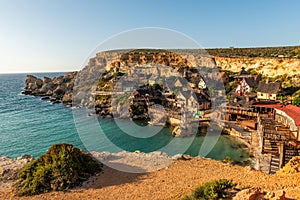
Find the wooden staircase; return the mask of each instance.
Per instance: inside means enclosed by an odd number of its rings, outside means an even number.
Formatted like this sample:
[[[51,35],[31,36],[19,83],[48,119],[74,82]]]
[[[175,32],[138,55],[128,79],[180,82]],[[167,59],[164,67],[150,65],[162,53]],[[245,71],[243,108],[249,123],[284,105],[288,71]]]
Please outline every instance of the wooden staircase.
[[[278,171],[280,169],[279,166],[280,161],[279,158],[279,154],[275,155],[273,153],[271,157],[270,168],[270,174],[275,174],[277,170]]]
[[[300,154],[299,155],[299,150],[298,150],[295,148],[291,147],[287,145],[285,145],[285,153],[284,160],[284,164],[288,163],[290,159],[291,159],[295,156],[299,156]]]
[[[269,140],[265,140],[265,143],[263,147],[263,153],[267,154],[271,154],[270,170],[270,174],[273,174],[280,169],[279,167],[280,163],[279,152],[278,146],[276,142]]]

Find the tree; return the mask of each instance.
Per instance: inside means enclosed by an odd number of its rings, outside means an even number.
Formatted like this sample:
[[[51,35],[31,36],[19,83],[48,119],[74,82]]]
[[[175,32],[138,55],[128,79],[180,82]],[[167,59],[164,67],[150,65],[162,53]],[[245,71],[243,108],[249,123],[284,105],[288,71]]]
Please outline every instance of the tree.
[[[159,84],[155,83],[151,86],[153,90],[162,90],[161,86]]]

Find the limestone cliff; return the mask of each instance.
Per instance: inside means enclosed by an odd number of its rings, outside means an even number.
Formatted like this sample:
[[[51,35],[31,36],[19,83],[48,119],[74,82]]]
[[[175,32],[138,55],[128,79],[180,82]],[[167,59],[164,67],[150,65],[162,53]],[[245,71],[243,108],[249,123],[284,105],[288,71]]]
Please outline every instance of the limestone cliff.
[[[217,64],[220,68],[224,70],[228,70],[233,72],[237,72],[241,71],[242,66],[247,70],[251,70],[253,72],[261,74],[265,77],[270,77],[270,81],[277,81],[281,82],[283,87],[300,87],[300,59],[284,58],[266,58],[258,57],[254,58],[248,57],[218,57],[214,57]]]
[[[290,75],[296,75],[300,74],[300,59],[275,58],[261,58],[239,57],[235,58],[223,57],[215,57],[215,60],[218,66],[219,66],[223,69],[228,70],[235,72],[239,72],[243,66],[246,70],[249,69],[253,69],[259,73],[260,73],[265,76],[274,77],[281,75],[287,74]]]

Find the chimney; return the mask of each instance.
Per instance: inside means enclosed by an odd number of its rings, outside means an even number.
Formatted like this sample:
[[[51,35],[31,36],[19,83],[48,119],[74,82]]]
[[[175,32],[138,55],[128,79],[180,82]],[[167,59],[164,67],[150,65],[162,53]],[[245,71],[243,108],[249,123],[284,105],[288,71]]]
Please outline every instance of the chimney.
[[[269,82],[269,78],[266,79],[266,84],[270,83]]]

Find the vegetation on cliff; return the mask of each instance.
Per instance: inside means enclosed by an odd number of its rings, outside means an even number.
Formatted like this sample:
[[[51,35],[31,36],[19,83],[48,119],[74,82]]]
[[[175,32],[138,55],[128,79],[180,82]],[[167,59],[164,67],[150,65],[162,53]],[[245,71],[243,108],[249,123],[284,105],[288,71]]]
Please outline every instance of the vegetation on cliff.
[[[214,200],[215,199],[219,199],[228,198],[229,196],[228,190],[231,189],[233,189],[237,184],[234,183],[230,180],[225,179],[221,179],[213,182],[208,182],[196,188],[191,195],[187,196],[184,197],[183,200],[205,200],[210,199]]]
[[[300,106],[300,96],[297,96],[293,98],[292,104],[298,106]],[[298,93],[300,91],[299,89]]]
[[[235,47],[227,48],[207,49],[206,49],[209,54],[213,56],[228,57],[257,57],[274,58],[278,57],[291,58],[300,58],[300,46],[286,46],[284,47],[270,47],[250,48],[233,48]]]
[[[63,191],[73,187],[77,185],[81,182],[85,180],[90,176],[102,170],[102,165],[96,161],[88,154],[83,152],[79,149],[70,144],[56,144],[51,147],[47,152],[47,153],[38,158],[39,159],[34,160],[24,167],[19,173],[19,178],[15,185],[14,184],[16,194],[19,196],[29,195],[33,195],[53,191]]]

